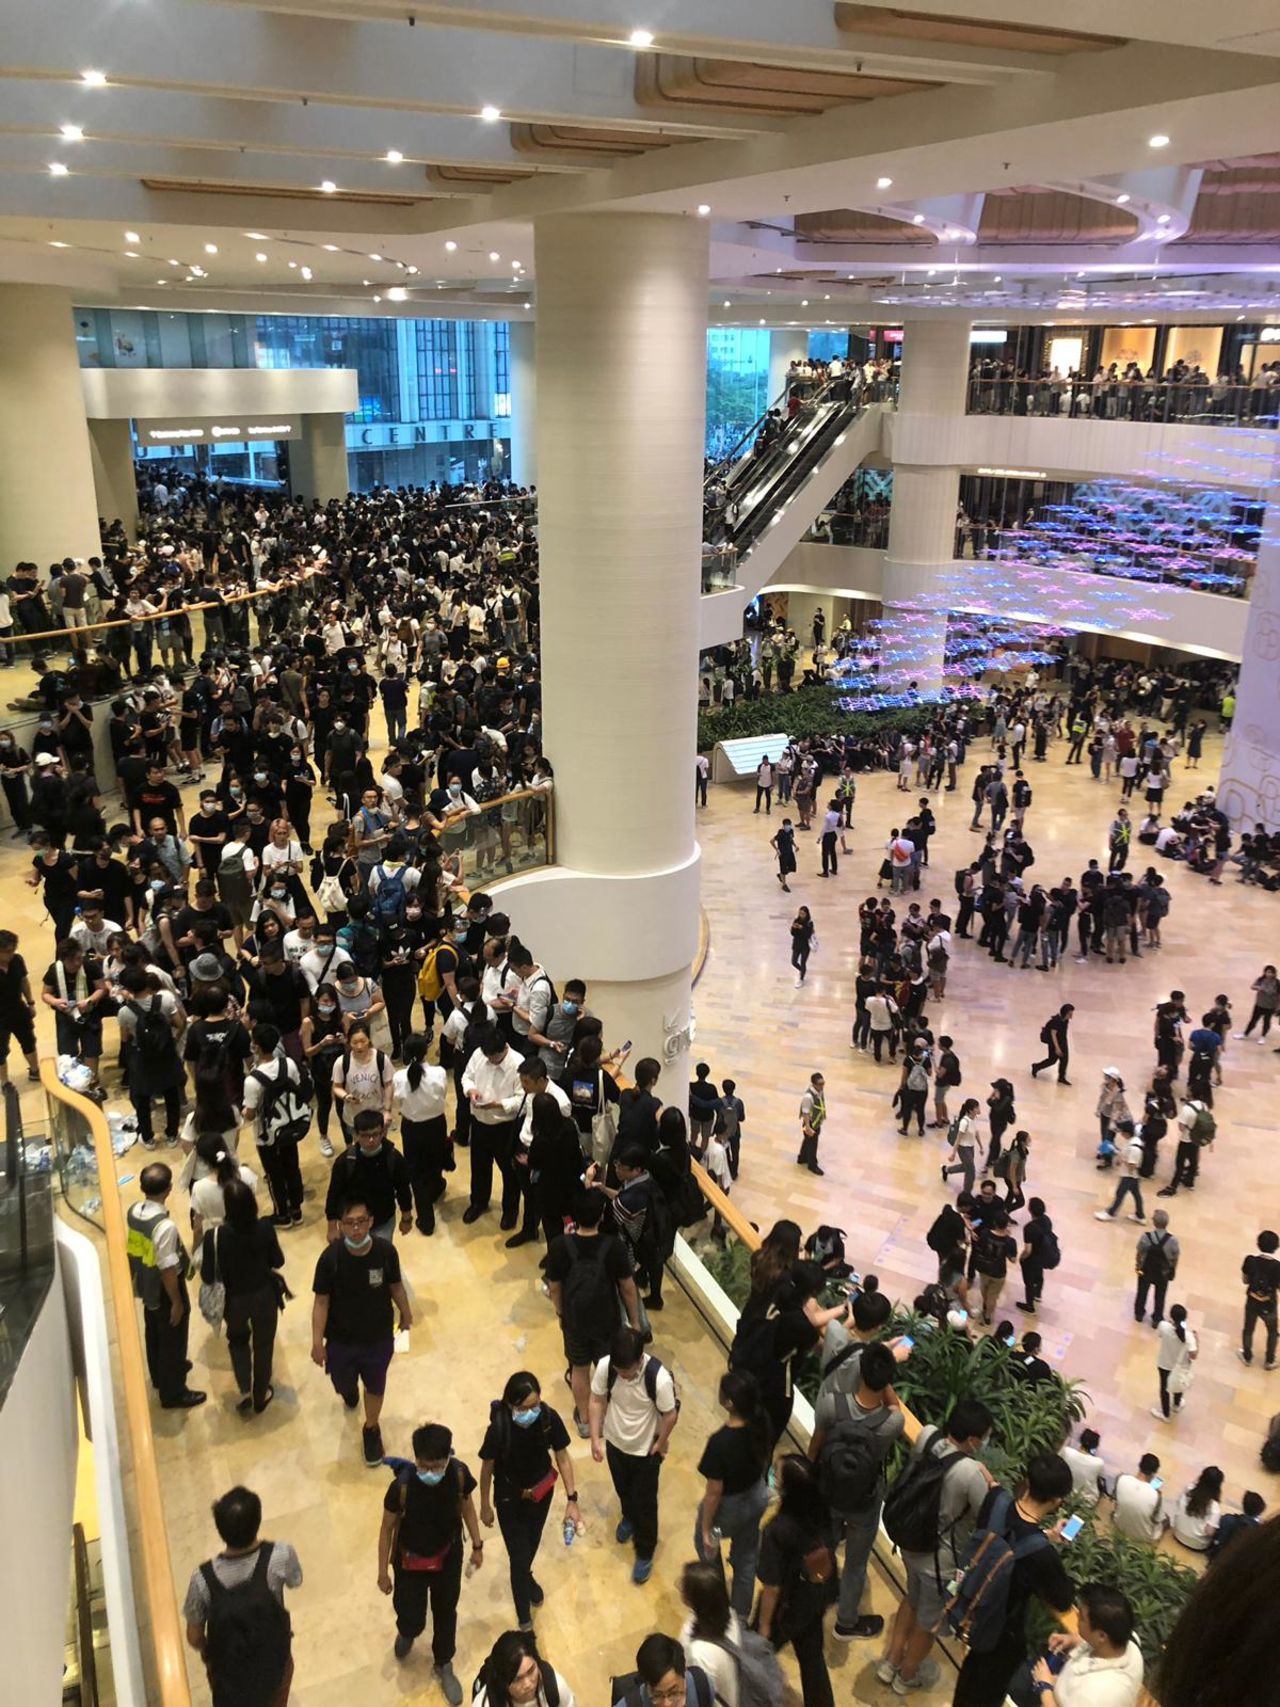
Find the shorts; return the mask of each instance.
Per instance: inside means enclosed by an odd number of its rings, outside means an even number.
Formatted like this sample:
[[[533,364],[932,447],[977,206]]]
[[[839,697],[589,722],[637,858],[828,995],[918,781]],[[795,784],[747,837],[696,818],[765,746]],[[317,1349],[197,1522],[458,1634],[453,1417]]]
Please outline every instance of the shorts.
[[[948,1586],[952,1569],[946,1557],[937,1562],[932,1554],[902,1552],[901,1556],[907,1575],[906,1602],[912,1608],[921,1629],[932,1631],[940,1624],[949,1596]]]
[[[16,1041],[24,1054],[34,1053],[36,1047],[34,1021],[29,1012],[25,1009],[6,1015],[0,1015],[0,1063],[6,1059],[10,1050],[11,1040]]]
[[[394,1349],[394,1339],[367,1344],[329,1341],[326,1345],[326,1371],[340,1396],[347,1398],[358,1393],[358,1384],[362,1383],[367,1394],[381,1396],[385,1391],[387,1374]]]
[[[566,1324],[563,1331],[564,1350],[567,1362],[572,1367],[588,1367],[609,1355],[612,1333],[594,1339],[590,1335],[582,1336],[573,1333]]]

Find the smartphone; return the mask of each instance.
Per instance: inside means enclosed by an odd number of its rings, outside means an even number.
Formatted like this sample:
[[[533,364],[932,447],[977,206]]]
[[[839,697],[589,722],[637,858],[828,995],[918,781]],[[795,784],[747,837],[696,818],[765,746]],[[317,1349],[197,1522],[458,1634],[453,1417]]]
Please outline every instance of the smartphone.
[[[630,1052],[633,1046],[632,1040],[628,1038],[621,1047],[620,1053],[624,1054],[624,1055]]]
[[[1149,1485],[1158,1491],[1163,1488],[1163,1478],[1157,1476],[1152,1478]]]
[[[897,1343],[900,1347],[908,1351],[914,1348],[914,1339],[910,1336],[905,1335],[900,1337]]]
[[[1064,1525],[1061,1533],[1063,1541],[1072,1541],[1077,1537],[1083,1527],[1084,1521],[1083,1517],[1077,1515],[1070,1518]]]

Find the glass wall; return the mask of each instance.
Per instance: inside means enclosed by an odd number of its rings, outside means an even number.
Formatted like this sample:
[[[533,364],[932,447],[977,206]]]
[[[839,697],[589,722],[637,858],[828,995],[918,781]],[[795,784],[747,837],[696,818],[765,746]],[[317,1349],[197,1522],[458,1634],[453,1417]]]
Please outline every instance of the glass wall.
[[[770,334],[767,328],[753,329],[718,327],[707,330],[706,456],[714,462],[724,457],[767,408],[769,403]]]

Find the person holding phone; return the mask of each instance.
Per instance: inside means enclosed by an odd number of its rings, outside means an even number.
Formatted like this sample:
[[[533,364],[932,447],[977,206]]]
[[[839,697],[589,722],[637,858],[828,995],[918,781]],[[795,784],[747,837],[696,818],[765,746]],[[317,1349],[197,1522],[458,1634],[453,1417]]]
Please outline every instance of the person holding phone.
[[[1056,1633],[1048,1639],[1048,1657],[1039,1659],[1032,1671],[1032,1685],[1044,1707],[1134,1707],[1143,1688],[1144,1660],[1134,1634],[1135,1623],[1132,1607],[1122,1592],[1106,1585],[1086,1584],[1079,1596],[1079,1634]],[[1077,1516],[1062,1528],[1065,1541],[1072,1524],[1079,1525],[1084,1521]]]

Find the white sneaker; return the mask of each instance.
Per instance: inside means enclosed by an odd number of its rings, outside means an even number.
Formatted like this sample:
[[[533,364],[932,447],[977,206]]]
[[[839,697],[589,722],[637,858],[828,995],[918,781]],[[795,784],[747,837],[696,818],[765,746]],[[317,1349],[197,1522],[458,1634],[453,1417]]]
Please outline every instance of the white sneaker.
[[[877,1666],[875,1675],[880,1683],[886,1685],[892,1684],[897,1676],[897,1670],[894,1664],[886,1659],[882,1659]]]
[[[1146,1220],[1146,1216],[1135,1213],[1130,1215],[1126,1218],[1131,1222],[1138,1224],[1145,1224]]]
[[[897,1674],[893,1680],[892,1687],[895,1695],[904,1696],[914,1691],[932,1688],[937,1682],[940,1676],[940,1668],[936,1662],[926,1660],[921,1662],[913,1679],[908,1680]]]
[[[1246,1040],[1246,1034],[1242,1032],[1233,1032],[1231,1035],[1234,1040]]]
[[[1150,1415],[1158,1420],[1166,1422],[1172,1419],[1165,1417],[1161,1407],[1151,1407]]]
[[[1097,1211],[1094,1216],[1095,1220],[1102,1222],[1109,1222],[1115,1219],[1114,1214],[1109,1211]]]
[[[332,1158],[334,1154],[333,1146],[327,1137],[321,1137],[319,1141],[320,1152],[324,1158]]]

